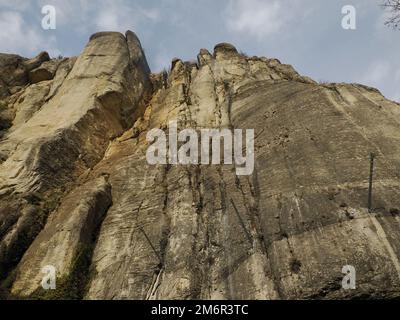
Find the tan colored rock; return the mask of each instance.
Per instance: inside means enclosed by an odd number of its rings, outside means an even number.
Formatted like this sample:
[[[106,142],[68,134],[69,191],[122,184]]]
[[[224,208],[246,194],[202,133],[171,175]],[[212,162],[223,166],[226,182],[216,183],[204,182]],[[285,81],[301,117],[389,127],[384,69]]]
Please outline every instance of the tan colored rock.
[[[200,51],[197,58],[198,58],[198,65],[200,66],[204,66],[202,65],[206,64],[211,61],[212,56],[211,56],[210,52],[206,49],[200,49]]]
[[[18,229],[19,220],[24,218],[23,209],[29,205],[30,194],[40,194],[36,207],[44,208],[45,216],[56,207],[62,193],[70,188],[80,175],[94,166],[103,156],[111,139],[122,134],[143,111],[147,95],[151,88],[148,74],[135,67],[133,61],[138,59],[132,49],[135,44],[140,47],[140,43],[132,42],[129,49],[125,36],[118,33],[102,33],[94,36],[69,72],[68,61],[65,69],[60,65],[61,74],[56,76],[50,86],[50,91],[42,91],[34,96],[43,103],[36,103],[32,100],[25,102],[18,99],[16,108],[20,107],[17,113],[16,124],[0,142],[0,148],[3,161],[0,165],[0,225],[9,220],[9,205],[17,207],[11,225],[6,228],[0,238],[0,273],[10,269],[21,257],[24,251],[37,234],[26,234],[25,229]],[[26,68],[37,68],[42,55],[34,61],[25,61]],[[20,251],[10,251],[15,246],[21,246]],[[45,88],[47,83],[36,84],[41,88]],[[4,241],[9,234],[17,234],[11,237]],[[42,221],[38,220],[36,224],[40,225]],[[22,244],[20,239],[25,239]]]
[[[53,60],[42,63],[41,66],[29,72],[29,78],[31,83],[34,84],[39,82],[44,81],[52,80],[54,77],[58,67],[61,61],[56,60]]]
[[[30,86],[25,90],[23,92],[13,106],[14,106],[15,115],[13,121],[13,127],[11,130],[16,128],[25,123],[45,104],[45,99],[50,89],[50,83],[43,83],[41,84],[35,84]]]
[[[34,69],[39,67],[42,63],[50,60],[49,55],[45,52],[43,52],[34,58],[30,59],[23,58],[17,55],[8,54],[4,54],[0,53],[0,100],[4,99],[12,95],[21,90],[24,86],[28,84],[29,80],[29,72]]]
[[[372,217],[365,211],[369,153],[378,142],[372,143],[364,134],[360,124],[353,127],[363,112],[349,115],[345,104],[338,112],[336,99],[344,99],[353,105],[357,103],[372,112],[370,128],[373,133],[372,119],[380,118],[380,123],[395,123],[392,116],[398,117],[398,105],[391,103],[374,91],[348,85],[328,90],[298,75],[292,68],[274,60],[252,62],[229,50],[227,56],[223,48],[222,53],[202,64],[198,70],[189,69],[179,60],[174,61],[167,88],[156,91],[150,104],[149,128],[165,126],[169,120],[178,119],[184,126],[254,128],[258,137],[256,143],[257,169],[252,177],[238,179],[230,167],[175,167],[163,169],[148,167],[144,158],[144,131],[138,140],[130,141],[131,146],[111,148],[107,157],[94,171],[107,171],[110,175],[115,206],[111,207],[103,223],[93,257],[96,275],[91,282],[87,299],[259,299],[340,298],[363,296],[392,298],[398,296],[399,284],[396,237],[393,232],[397,222],[386,210]],[[380,176],[382,188],[374,199],[385,208],[400,207],[396,195],[400,182],[388,178],[395,173],[382,166]],[[341,289],[342,266],[353,263],[360,277],[358,290],[349,292]],[[399,155],[397,151],[398,137],[389,125],[384,144],[390,143],[391,168],[397,163]],[[229,200],[233,198],[254,241],[250,244]],[[123,183],[122,176],[138,178],[143,189],[132,189],[131,183]],[[141,232],[142,227],[163,259],[162,265]],[[385,112],[375,106],[384,102]],[[331,98],[338,90],[342,97]],[[315,115],[324,120],[315,122]],[[136,144],[137,151],[129,153]],[[111,163],[119,163],[115,170]],[[345,201],[348,209],[341,208]],[[125,200],[129,193],[131,201]]]
[[[236,48],[231,44],[227,43],[219,43],[221,44],[217,44],[214,48],[214,56],[217,56],[219,53],[224,54],[238,54],[238,52]]]
[[[45,62],[49,61],[50,59],[49,54],[46,52],[41,52],[35,57],[31,59],[24,60],[23,63],[24,66],[28,72],[29,72],[39,67]]]
[[[0,54],[0,92],[1,94],[0,99],[4,99],[10,95],[10,89],[16,86],[21,86],[26,85],[28,81],[27,72],[23,62],[25,59],[19,56],[10,54]]]
[[[47,223],[44,228],[35,239],[17,268],[16,278],[11,293],[16,296],[29,296],[36,292],[37,295],[45,294],[44,290],[41,290],[42,270],[45,266],[54,266],[57,271],[57,277],[60,281],[59,285],[69,286],[68,281],[77,281],[77,279],[69,279],[77,260],[81,259],[90,258],[90,256],[85,257],[81,255],[89,255],[95,234],[94,233],[101,222],[104,215],[111,204],[111,188],[104,177],[100,177],[94,181],[79,187],[65,197],[61,205],[53,214],[49,216]]]
[[[217,45],[212,56],[207,50],[200,50],[197,64],[174,59],[170,73],[150,74],[143,51],[135,34],[128,32],[125,37],[118,33],[95,33],[80,57],[61,62],[53,79],[32,85],[13,96],[14,122],[0,143],[2,162],[0,166],[0,265],[7,274],[14,269],[13,295],[26,297],[37,291],[41,268],[46,264],[55,264],[60,273],[61,289],[53,293],[58,297],[96,299],[307,299],[398,298],[400,294],[399,172],[400,166],[400,105],[386,99],[375,89],[356,84],[318,84],[276,59],[247,57],[228,44]],[[152,128],[165,128],[171,120],[178,120],[180,127],[255,129],[255,170],[251,176],[237,177],[233,165],[153,166],[148,164],[145,156],[148,145],[146,134]],[[377,155],[374,189],[374,213],[367,212],[367,201],[370,151]],[[353,265],[357,272],[357,289],[348,291],[341,287],[344,265]],[[81,242],[88,248],[84,259],[76,259]],[[24,102],[28,96],[37,98],[35,105]],[[76,279],[80,279],[76,290],[70,289]],[[30,240],[21,244],[22,236]]]

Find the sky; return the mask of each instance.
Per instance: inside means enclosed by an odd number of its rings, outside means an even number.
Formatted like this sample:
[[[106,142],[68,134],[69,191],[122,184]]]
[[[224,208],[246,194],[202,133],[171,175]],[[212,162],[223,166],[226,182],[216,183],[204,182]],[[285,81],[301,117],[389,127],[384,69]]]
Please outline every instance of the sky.
[[[240,51],[250,56],[264,56],[270,58],[278,58],[281,62],[293,65],[300,74],[308,76],[317,81],[362,83],[377,88],[389,99],[400,101],[400,30],[394,30],[384,25],[387,14],[380,6],[381,0],[199,0],[4,0],[0,0],[0,52],[18,54],[29,58],[42,51],[48,51],[53,57],[78,55],[84,48],[91,34],[100,31],[134,31],[140,38],[152,71],[156,72],[169,67],[173,58],[178,57],[185,60],[195,60],[201,47],[212,51],[217,42],[231,42]],[[56,10],[56,30],[46,30],[42,29],[42,7],[51,4]],[[342,27],[342,7],[351,4],[356,10],[356,30],[347,30]]]

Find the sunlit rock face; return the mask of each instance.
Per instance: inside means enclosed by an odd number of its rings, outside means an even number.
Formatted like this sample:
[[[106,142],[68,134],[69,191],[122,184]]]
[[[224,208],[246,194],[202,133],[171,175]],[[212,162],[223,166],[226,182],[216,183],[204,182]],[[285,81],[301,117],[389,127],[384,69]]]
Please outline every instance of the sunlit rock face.
[[[96,33],[78,57],[51,60],[45,52],[30,60],[14,55],[0,55],[0,285],[2,298],[95,299],[301,299],[394,298],[400,296],[400,105],[386,99],[375,89],[356,84],[319,84],[274,59],[244,56],[227,43],[217,45],[212,53],[202,48],[196,61],[186,62],[174,58],[169,72],[152,75],[139,41],[134,33]],[[166,129],[170,121],[177,120],[180,128],[254,129],[255,169],[250,176],[237,176],[235,165],[150,165],[146,159],[147,133],[154,128]],[[41,285],[44,266],[54,266],[57,272],[57,290],[44,290]],[[374,211],[368,213],[369,155],[376,153],[373,200]],[[353,266],[356,271],[356,290],[342,289],[343,266]]]

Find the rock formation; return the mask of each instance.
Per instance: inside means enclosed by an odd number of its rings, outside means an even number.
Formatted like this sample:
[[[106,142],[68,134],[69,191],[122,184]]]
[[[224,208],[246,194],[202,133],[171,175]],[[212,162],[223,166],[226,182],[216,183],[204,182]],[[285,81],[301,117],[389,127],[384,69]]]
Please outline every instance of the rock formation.
[[[174,59],[169,73],[151,74],[138,38],[129,30],[125,36],[118,33],[95,33],[79,57],[52,60],[45,52],[30,60],[14,55],[0,55],[0,285],[2,298],[67,299],[302,299],[395,298],[400,296],[400,105],[386,99],[375,89],[357,84],[319,84],[274,59],[243,56],[230,44],[218,44],[212,54],[202,48],[195,63]],[[165,129],[170,120],[178,120],[181,127],[202,128],[255,128],[255,170],[251,176],[236,176],[234,165],[152,166],[146,162],[146,133],[153,128]],[[375,209],[368,213],[367,204],[370,151],[377,155],[373,200]],[[43,266],[53,265],[57,271],[57,290],[42,290]],[[357,289],[342,289],[342,267],[352,265],[357,270]]]

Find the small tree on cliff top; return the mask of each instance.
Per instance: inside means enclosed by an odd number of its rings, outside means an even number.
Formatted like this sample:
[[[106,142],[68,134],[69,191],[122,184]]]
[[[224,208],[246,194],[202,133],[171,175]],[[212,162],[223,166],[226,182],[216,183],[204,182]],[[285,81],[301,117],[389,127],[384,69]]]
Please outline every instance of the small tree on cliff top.
[[[391,15],[385,23],[388,26],[390,26],[396,29],[400,29],[400,0],[384,0],[382,6],[390,12],[391,12]]]

